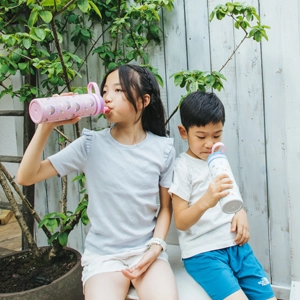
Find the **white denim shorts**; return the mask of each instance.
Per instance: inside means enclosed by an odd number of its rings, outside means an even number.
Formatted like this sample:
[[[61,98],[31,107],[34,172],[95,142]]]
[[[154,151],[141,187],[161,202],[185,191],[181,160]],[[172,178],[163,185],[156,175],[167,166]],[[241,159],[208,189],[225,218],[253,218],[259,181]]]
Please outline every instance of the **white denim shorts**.
[[[106,272],[113,272],[120,271],[124,269],[130,268],[135,265],[140,261],[144,254],[149,248],[147,247],[142,248],[129,251],[112,255],[100,255],[92,252],[86,249],[83,254],[81,260],[81,264],[83,268],[82,277],[83,286],[85,285],[86,281],[94,275]],[[162,259],[168,262],[168,254],[163,250],[157,258],[158,259]]]

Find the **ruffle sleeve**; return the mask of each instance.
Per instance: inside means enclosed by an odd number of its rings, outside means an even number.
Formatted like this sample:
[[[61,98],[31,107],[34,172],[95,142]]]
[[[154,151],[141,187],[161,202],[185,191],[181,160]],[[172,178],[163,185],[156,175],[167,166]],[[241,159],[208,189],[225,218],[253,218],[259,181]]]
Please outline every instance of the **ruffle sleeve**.
[[[170,159],[170,155],[173,155],[174,148],[173,144],[174,142],[173,138],[166,138],[166,144],[164,150],[164,158],[165,164],[166,162],[167,164]]]
[[[94,135],[94,131],[84,128],[82,132],[82,136],[86,137],[85,138],[85,148],[86,146],[87,155],[91,154],[90,153],[91,148],[93,140]]]

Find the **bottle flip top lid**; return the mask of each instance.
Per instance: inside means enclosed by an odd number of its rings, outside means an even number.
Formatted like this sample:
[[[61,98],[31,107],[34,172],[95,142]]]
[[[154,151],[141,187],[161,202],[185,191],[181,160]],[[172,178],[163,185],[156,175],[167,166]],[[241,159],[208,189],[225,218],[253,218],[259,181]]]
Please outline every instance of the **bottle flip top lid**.
[[[214,159],[220,157],[226,158],[225,153],[224,155],[225,150],[225,146],[222,142],[218,142],[214,144],[212,148],[212,152],[208,157],[207,162],[208,160],[208,163],[212,161]],[[219,151],[215,151],[216,147],[217,148],[220,147]]]

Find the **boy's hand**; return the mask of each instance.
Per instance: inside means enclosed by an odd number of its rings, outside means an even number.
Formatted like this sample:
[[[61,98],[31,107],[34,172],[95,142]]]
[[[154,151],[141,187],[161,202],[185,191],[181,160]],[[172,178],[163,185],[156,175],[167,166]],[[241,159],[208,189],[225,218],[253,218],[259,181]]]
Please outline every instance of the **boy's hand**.
[[[242,209],[236,213],[232,220],[231,228],[231,232],[236,232],[236,236],[235,240],[236,244],[241,246],[249,241],[250,237],[250,234],[248,224],[247,215],[244,209]]]
[[[222,198],[228,195],[229,193],[228,189],[232,189],[233,187],[233,183],[231,179],[229,178],[227,174],[222,174],[217,176],[216,176],[212,182],[209,185],[208,189],[206,193],[206,199],[207,205],[211,208],[215,206],[221,198]]]

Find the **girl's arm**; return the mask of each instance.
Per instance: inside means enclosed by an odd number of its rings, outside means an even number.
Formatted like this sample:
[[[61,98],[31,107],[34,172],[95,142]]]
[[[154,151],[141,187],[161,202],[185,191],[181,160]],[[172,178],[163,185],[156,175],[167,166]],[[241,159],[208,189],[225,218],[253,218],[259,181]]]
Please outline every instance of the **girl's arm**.
[[[170,226],[172,214],[172,207],[171,198],[168,192],[168,188],[160,187],[160,208],[153,236],[165,240]],[[123,275],[132,280],[138,277],[146,271],[149,267],[157,258],[162,250],[162,248],[160,245],[152,244],[139,263],[134,267],[122,271]]]
[[[73,124],[77,122],[81,118],[74,118],[74,119],[61,122],[46,123],[38,125],[37,129],[32,139],[25,152],[19,168],[17,174],[17,182],[22,185],[28,186],[58,174],[57,172],[48,159],[41,161],[42,154],[47,141],[50,134],[55,127],[61,125],[69,124]]]
[[[216,177],[210,184],[206,192],[197,202],[190,206],[188,201],[186,201],[177,195],[173,193],[172,199],[174,212],[174,216],[175,224],[178,229],[183,231],[187,230],[192,226],[197,223],[202,216],[208,209],[213,207],[217,204],[219,200],[229,194],[228,188],[232,188],[232,182],[226,174],[221,174]]]
[[[157,219],[156,226],[154,232],[153,237],[162,238],[160,239],[165,240],[166,237],[170,226],[172,215],[172,204],[170,195],[168,192],[168,188],[166,188],[160,187],[160,208],[159,213]],[[159,247],[159,252],[162,250],[160,245]],[[154,244],[150,247],[155,246]]]

